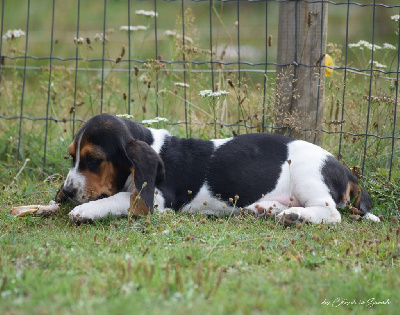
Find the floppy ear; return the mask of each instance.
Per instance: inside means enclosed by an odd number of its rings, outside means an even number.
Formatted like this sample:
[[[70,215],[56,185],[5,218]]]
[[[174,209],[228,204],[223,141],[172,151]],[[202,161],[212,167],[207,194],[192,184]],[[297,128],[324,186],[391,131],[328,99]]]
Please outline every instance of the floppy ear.
[[[131,208],[133,205],[133,214],[137,216],[139,214],[143,215],[154,212],[153,208],[155,185],[164,179],[164,165],[159,155],[145,142],[138,140],[132,140],[127,145],[125,149],[128,158],[130,162],[130,167],[136,192],[131,197]],[[136,200],[137,204],[134,204]]]

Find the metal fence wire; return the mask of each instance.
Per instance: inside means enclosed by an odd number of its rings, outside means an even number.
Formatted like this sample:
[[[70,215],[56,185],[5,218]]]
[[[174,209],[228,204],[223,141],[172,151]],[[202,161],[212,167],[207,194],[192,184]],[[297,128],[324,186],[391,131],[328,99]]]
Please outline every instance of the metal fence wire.
[[[223,137],[252,132],[279,132],[320,144],[349,165],[360,165],[363,173],[379,173],[391,180],[394,174],[399,178],[400,132],[398,126],[399,115],[400,7],[398,0],[379,2],[375,0],[358,1],[266,0],[262,1],[228,0],[223,1],[201,0],[152,1],[106,0],[69,1],[53,0],[3,0],[1,5],[0,74],[0,159],[7,163],[14,159],[29,158],[38,167],[51,167],[59,156],[65,154],[68,143],[85,120],[98,113],[107,112],[124,115],[148,126],[168,128],[174,134],[189,137]]]

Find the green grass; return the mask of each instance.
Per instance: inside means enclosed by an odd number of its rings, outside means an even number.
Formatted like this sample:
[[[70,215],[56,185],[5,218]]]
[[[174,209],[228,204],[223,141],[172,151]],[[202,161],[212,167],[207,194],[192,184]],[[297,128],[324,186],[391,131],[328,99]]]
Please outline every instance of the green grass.
[[[399,202],[400,198],[399,141],[394,142],[391,183],[387,181],[392,147],[392,139],[369,138],[363,183],[374,200],[373,212],[384,219],[380,224],[353,220],[346,211],[342,223],[334,226],[321,225],[284,228],[272,221],[257,220],[251,217],[237,217],[226,219],[170,213],[154,215],[131,222],[110,218],[94,225],[75,226],[69,222],[67,214],[73,206],[63,206],[59,214],[49,218],[13,218],[8,214],[13,205],[46,204],[53,198],[71,163],[64,159],[74,126],[69,122],[49,123],[45,151],[45,121],[22,120],[22,138],[18,139],[19,121],[0,119],[0,314],[7,314],[104,314],[138,313],[153,314],[255,314],[259,313],[320,314],[340,313],[397,314],[400,307],[398,296],[400,287]],[[233,134],[259,131],[262,114],[264,73],[247,73],[246,69],[264,69],[242,65],[241,83],[236,72],[236,64],[220,67],[227,72],[215,75],[216,88],[230,92],[225,102],[208,102],[199,96],[199,91],[211,88],[211,74],[195,72],[209,67],[187,64],[187,118],[182,89],[173,85],[184,80],[177,64],[167,65],[167,72],[158,72],[156,63],[149,62],[149,68],[133,62],[140,72],[131,71],[131,101],[128,97],[128,72],[105,72],[103,111],[119,114],[130,112],[138,121],[155,117],[158,103],[159,116],[168,118],[169,122],[190,121],[189,134],[196,138],[227,137]],[[337,70],[325,82],[325,119],[322,128],[336,134],[324,134],[323,147],[334,154],[338,154],[340,120],[344,131],[355,134],[365,133],[368,108],[369,79],[347,72],[345,101],[343,105],[343,70]],[[23,115],[44,118],[48,103],[50,116],[61,120],[73,117],[75,82],[74,61],[53,61],[51,100],[47,100],[48,68],[27,71]],[[382,137],[391,137],[394,125],[395,82],[376,75],[373,79],[369,132]],[[208,2],[187,2],[185,35],[194,38],[193,51],[186,55],[188,61],[207,61],[209,56],[200,50],[209,48]],[[0,107],[2,115],[9,117],[20,115],[23,59],[5,59],[2,71]],[[182,32],[180,2],[158,1],[159,52],[166,61],[182,59],[182,46],[162,35],[166,29]],[[76,3],[57,1],[54,56],[75,57]],[[49,56],[50,42],[51,1],[46,0],[41,6],[31,3],[29,55]],[[265,21],[264,2],[241,2],[241,45],[264,52],[265,38],[259,28]],[[87,119],[100,111],[100,72],[83,70],[78,72],[76,118]],[[81,36],[91,38],[91,44],[78,45],[79,57],[102,58],[102,43],[94,42],[93,35],[102,32],[103,6],[85,0],[81,5]],[[237,45],[236,3],[217,3],[213,13],[213,46]],[[117,59],[124,45],[127,59],[128,41],[126,34],[117,30],[127,23],[126,2],[109,0],[107,10],[107,28],[115,28],[106,47],[106,58]],[[330,6],[328,41],[334,43],[327,48],[338,66],[344,66],[344,21],[346,6]],[[370,41],[370,8],[351,6],[349,42]],[[376,44],[397,43],[396,24],[387,17],[398,12],[377,7]],[[362,163],[365,137],[345,134],[342,139],[342,161],[351,166]],[[145,33],[132,35],[132,59],[154,58],[154,25]],[[5,1],[4,30],[25,28],[27,7],[15,1]],[[276,91],[275,74],[268,74],[266,90],[265,125],[272,125],[274,121]],[[277,3],[269,3],[269,31],[273,42],[269,50],[269,63],[276,60],[277,34]],[[350,49],[348,67],[368,68],[369,52]],[[3,42],[3,53],[15,57],[24,55],[24,37],[18,42]],[[389,67],[385,70],[395,69],[396,52],[377,51],[374,58]],[[153,1],[145,1],[132,8],[132,25],[145,24],[146,20],[133,14],[135,9],[153,10]],[[152,127],[166,128],[174,135],[186,137],[185,125],[167,125],[161,123]],[[106,62],[106,69],[127,70],[127,60],[120,63]],[[218,123],[235,124],[239,119],[253,128],[221,127]],[[100,67],[101,63],[82,61],[78,65],[83,69]],[[28,60],[28,66],[49,66],[48,61]],[[371,301],[384,302],[389,300],[389,305],[370,305]],[[235,61],[218,54],[215,58],[225,61]],[[399,136],[400,130],[396,127],[395,136]],[[82,124],[77,121],[75,132]]]
[[[400,307],[398,296],[400,285],[400,228],[395,218],[386,217],[382,223],[355,221],[346,212],[340,225],[307,225],[300,227],[284,228],[272,221],[259,220],[249,216],[239,216],[226,219],[173,213],[157,214],[134,221],[110,218],[92,225],[75,226],[68,221],[67,213],[72,209],[70,205],[63,206],[59,214],[48,218],[14,218],[8,214],[12,205],[47,203],[54,195],[60,183],[35,183],[18,179],[14,185],[0,192],[0,314],[58,313],[97,314],[143,313],[148,314],[218,314],[299,313],[303,314],[336,313],[397,314]],[[390,304],[368,306],[372,301],[383,302],[389,300]]]
[[[101,81],[101,62],[87,59],[102,59],[103,44],[94,40],[95,33],[101,33],[103,28],[103,6],[90,0],[81,3],[80,36],[85,39],[83,44],[76,46],[77,3],[67,1],[56,3],[54,31],[54,57],[73,58],[78,47],[78,56],[86,59],[78,61],[79,72],[75,83],[75,60],[53,60],[52,75],[49,79],[49,60],[45,58],[41,60],[27,59],[27,66],[43,68],[26,70],[26,88],[22,100],[22,91],[24,59],[5,58],[0,81],[0,114],[9,117],[20,116],[23,102],[23,115],[35,118],[46,116],[47,108],[49,116],[66,122],[49,122],[47,138],[44,132],[46,125],[44,120],[32,121],[24,119],[21,124],[21,139],[18,119],[0,119],[0,168],[11,168],[18,155],[23,160],[30,157],[29,167],[38,168],[50,175],[64,166],[60,162],[73,133],[82,125],[76,121],[75,129],[69,119],[88,119],[101,111],[101,85],[103,89],[102,111],[117,114],[131,113],[139,121],[160,116],[180,125],[167,126],[173,135],[186,136],[185,121],[189,122],[187,134],[197,138],[228,137],[235,133],[258,132],[262,124],[274,127],[277,98],[281,97],[276,86],[275,73],[268,73],[264,96],[264,66],[241,65],[241,76],[239,81],[237,58],[223,53],[227,47],[234,51],[238,43],[236,2],[216,2],[211,12],[213,40],[214,61],[232,62],[227,65],[214,65],[214,70],[224,70],[214,73],[214,88],[230,92],[226,98],[217,102],[209,102],[199,96],[200,90],[211,89],[211,72],[195,72],[210,69],[209,65],[195,65],[192,61],[210,61],[209,14],[209,2],[185,2],[185,34],[194,40],[184,49],[180,40],[165,36],[165,30],[173,30],[182,35],[182,8],[179,2],[158,1],[158,52],[160,59],[170,61],[182,60],[183,52],[188,62],[186,66],[186,103],[183,89],[173,84],[183,81],[182,64],[165,64],[146,60],[155,58],[155,22],[134,14],[137,9],[154,10],[154,1],[142,1],[131,7],[131,25],[149,25],[148,31],[131,33],[131,56],[126,32],[119,31],[120,26],[127,25],[127,3],[122,1],[108,1],[106,26],[108,41],[105,46],[105,57],[112,61],[106,61],[103,86]],[[357,135],[367,132],[366,121],[369,113],[368,133],[382,138],[368,137],[366,148],[365,174],[387,176],[392,155],[393,181],[399,179],[400,145],[397,139],[392,147],[392,136],[399,137],[400,131],[394,119],[395,86],[394,74],[374,74],[371,93],[372,101],[368,101],[370,78],[348,72],[345,95],[343,103],[344,70],[336,70],[325,81],[324,117],[321,128],[333,134],[322,133],[323,147],[337,156],[340,141],[342,160],[350,166],[363,164],[365,137]],[[262,62],[265,56],[265,38],[270,36],[272,45],[268,47],[268,62],[276,62],[279,2],[268,2],[268,32],[264,35],[265,1],[241,2],[240,35],[243,61]],[[52,1],[44,0],[41,6],[31,4],[28,55],[49,57]],[[347,6],[329,5],[329,27],[327,52],[332,56],[336,66],[345,67],[344,29]],[[349,44],[364,40],[370,41],[372,8],[352,5],[350,12],[350,30]],[[381,46],[386,42],[396,46],[398,24],[389,18],[398,12],[391,9],[377,8],[376,43]],[[26,28],[27,2],[5,1],[4,30]],[[368,70],[371,51],[351,48],[348,52],[348,66]],[[5,56],[24,57],[26,36],[15,40],[4,40],[2,49]],[[374,59],[386,66],[385,71],[396,71],[397,50],[382,49],[375,52]],[[292,128],[299,127],[308,117],[289,115],[286,123]],[[133,61],[129,72],[127,58],[146,61],[146,65]],[[251,128],[225,126],[239,122]],[[122,62],[114,62],[123,53]],[[397,121],[400,116],[400,109],[397,105]],[[51,82],[49,97],[47,92],[50,78]],[[345,134],[339,139],[342,126]],[[309,128],[315,128],[314,123],[310,121]],[[276,66],[270,65],[268,69],[273,70]],[[250,70],[262,70],[255,73]]]

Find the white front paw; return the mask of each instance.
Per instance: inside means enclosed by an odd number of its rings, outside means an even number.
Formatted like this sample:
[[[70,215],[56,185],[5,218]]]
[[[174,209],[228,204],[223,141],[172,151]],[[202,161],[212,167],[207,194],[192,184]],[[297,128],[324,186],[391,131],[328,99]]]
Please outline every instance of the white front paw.
[[[96,208],[93,203],[94,202],[88,202],[90,203],[85,203],[75,207],[69,214],[69,218],[75,223],[79,223],[90,222],[97,218],[96,212]]]
[[[301,211],[297,209],[291,208],[293,209],[285,210],[283,211],[276,216],[276,218],[281,225],[288,226],[295,225],[299,223],[303,223],[304,219],[301,215]]]

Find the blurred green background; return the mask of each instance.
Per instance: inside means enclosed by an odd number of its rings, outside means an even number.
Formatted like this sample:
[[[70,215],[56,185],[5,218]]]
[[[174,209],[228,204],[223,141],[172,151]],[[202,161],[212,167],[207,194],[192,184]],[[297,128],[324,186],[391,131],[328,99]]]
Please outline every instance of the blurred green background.
[[[0,160],[7,168],[18,157],[31,159],[31,164],[39,168],[46,157],[49,172],[66,167],[62,159],[66,152],[66,146],[81,123],[74,124],[67,119],[87,119],[101,111],[119,114],[130,113],[138,120],[151,119],[158,115],[182,124],[168,126],[172,133],[181,136],[189,135],[206,138],[215,137],[213,127],[204,123],[216,121],[229,125],[240,122],[252,128],[219,127],[217,137],[231,136],[233,132],[255,132],[259,130],[264,107],[265,111],[264,122],[266,126],[273,125],[275,96],[274,87],[278,29],[279,1],[215,1],[210,13],[210,1],[176,1],[130,1],[130,25],[146,25],[147,31],[131,32],[131,60],[131,68],[128,73],[129,44],[127,31],[120,31],[120,27],[128,25],[128,1],[116,0],[55,1],[53,56],[64,60],[54,59],[51,79],[48,71],[51,42],[53,0],[30,0],[28,55],[39,58],[27,58],[25,89],[23,95],[24,71],[25,37],[15,40],[2,40],[2,61],[0,91]],[[370,115],[369,133],[385,138],[368,138],[367,153],[371,169],[387,174],[392,155],[392,134],[396,122],[394,118],[395,80],[397,68],[399,22],[390,18],[400,13],[398,0],[379,1],[375,9],[375,24],[373,25],[373,7],[370,0],[361,0],[348,6],[347,1],[342,0],[328,5],[328,52],[333,58],[336,66],[343,68],[346,43],[346,30],[348,26],[348,43],[358,43],[361,39],[371,43],[374,30],[375,43],[381,47],[385,43],[395,46],[395,50],[377,50],[373,59],[386,66],[382,72],[374,75],[371,94],[376,101],[368,102],[370,81],[368,76],[347,73],[347,89],[343,103],[344,70],[336,70],[325,82],[326,131],[339,132],[340,126],[330,122],[342,119],[341,114],[344,108],[343,130],[349,132],[341,143],[345,160],[352,164],[361,164],[364,147],[364,137],[350,135],[366,133],[366,115]],[[28,0],[3,0],[4,18],[1,22],[4,35],[8,30],[19,29],[26,31],[28,12]],[[218,103],[216,109],[198,96],[200,90],[211,89],[210,56],[210,25],[211,25],[213,60],[230,63],[222,66],[214,65],[215,75],[215,87],[231,91],[226,101]],[[185,34],[190,51],[186,51],[187,60],[206,64],[187,64],[186,82],[190,85],[185,91],[174,83],[184,81],[181,63],[164,64],[152,63],[142,64],[148,59],[159,59],[173,62],[182,59],[182,39],[169,37],[164,33],[169,30],[181,35],[183,14]],[[348,66],[361,70],[370,68],[371,50],[353,49],[348,50]],[[45,135],[46,121],[21,120],[21,139],[18,119],[5,119],[21,115],[21,104],[23,115],[35,118],[49,116],[66,122],[49,122]],[[268,62],[267,88],[264,101],[264,65],[241,64],[241,77],[238,72],[238,30],[239,30],[241,62],[260,63]],[[324,135],[324,147],[333,152],[338,152],[339,134]],[[154,10],[157,5],[157,57],[155,37],[155,19],[134,14],[136,10]],[[103,44],[94,37],[107,29],[105,52],[104,81],[102,85]],[[80,2],[79,37],[83,37],[83,44],[77,46],[73,39],[77,36],[78,4]],[[394,145],[394,167],[398,167],[399,140]],[[79,70],[75,83],[75,57],[78,46]],[[234,89],[227,84],[228,79],[234,83]],[[120,63],[114,62],[123,52]],[[347,25],[346,18],[349,6],[349,19]],[[137,77],[133,66],[138,67]],[[185,120],[191,124],[186,128]],[[160,123],[155,127],[166,127]],[[398,127],[394,135],[399,136]],[[48,95],[49,78],[51,83]]]

